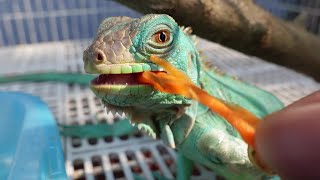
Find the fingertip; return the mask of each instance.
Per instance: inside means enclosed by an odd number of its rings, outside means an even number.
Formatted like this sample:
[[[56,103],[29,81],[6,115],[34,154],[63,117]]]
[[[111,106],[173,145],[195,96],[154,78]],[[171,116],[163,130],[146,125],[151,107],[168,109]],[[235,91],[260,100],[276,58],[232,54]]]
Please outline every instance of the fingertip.
[[[306,105],[302,107],[295,107],[278,112],[265,118],[265,120],[258,125],[256,133],[256,150],[260,159],[268,166],[282,177],[286,179],[299,179],[309,177],[315,178],[316,177],[320,179],[320,165],[317,164],[320,162],[320,104],[312,104],[310,105]]]
[[[304,97],[304,98],[301,99],[288,106],[289,108],[294,107],[299,107],[312,104],[314,103],[318,103],[319,105],[320,101],[320,90],[316,91],[309,95]]]

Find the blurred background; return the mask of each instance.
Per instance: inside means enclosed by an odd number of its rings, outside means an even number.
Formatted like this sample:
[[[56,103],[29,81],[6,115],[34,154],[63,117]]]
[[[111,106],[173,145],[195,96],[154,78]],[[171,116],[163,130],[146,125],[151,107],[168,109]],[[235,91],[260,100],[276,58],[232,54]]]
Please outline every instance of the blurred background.
[[[112,16],[123,16],[138,17],[142,15],[124,6],[110,0],[22,0],[0,0],[0,46],[6,46],[51,41],[55,41],[92,38],[95,34],[96,28],[104,18]],[[276,16],[289,21],[293,21],[300,16],[304,19],[303,23],[307,30],[320,36],[320,0],[256,0],[257,4],[269,11]]]

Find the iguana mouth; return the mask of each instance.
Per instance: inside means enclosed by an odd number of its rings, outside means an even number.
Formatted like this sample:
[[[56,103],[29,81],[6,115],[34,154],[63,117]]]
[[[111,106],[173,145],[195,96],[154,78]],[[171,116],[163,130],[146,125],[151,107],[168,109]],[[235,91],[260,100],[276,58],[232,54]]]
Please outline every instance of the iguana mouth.
[[[115,64],[106,66],[100,71],[103,73],[91,81],[91,88],[96,95],[101,98],[105,97],[107,95],[125,95],[123,96],[129,95],[133,96],[134,95],[146,95],[151,93],[155,90],[151,86],[138,82],[138,78],[142,75],[142,72],[149,71],[155,72],[163,71],[162,68],[152,63],[129,63],[125,64]]]
[[[141,76],[142,73],[133,73],[129,74],[102,74],[100,75],[96,78],[92,80],[91,84],[95,86],[104,85],[137,85],[141,84],[137,81],[138,76]]]

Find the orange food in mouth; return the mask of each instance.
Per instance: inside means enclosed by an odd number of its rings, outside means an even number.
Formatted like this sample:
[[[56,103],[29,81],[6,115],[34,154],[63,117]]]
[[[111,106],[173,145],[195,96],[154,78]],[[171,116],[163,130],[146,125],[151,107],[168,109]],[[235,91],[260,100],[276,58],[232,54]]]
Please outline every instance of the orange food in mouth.
[[[210,95],[205,91],[195,85],[184,73],[177,69],[168,62],[159,58],[155,56],[151,56],[150,60],[156,64],[162,66],[166,72],[149,72],[151,71],[144,72],[139,76],[137,78],[137,82],[150,85],[154,88],[162,92],[173,94],[178,94],[183,96],[197,101],[206,106],[210,108],[210,110],[222,117],[230,123],[234,128],[238,130],[243,139],[250,147],[254,148],[254,139],[256,127],[260,120],[257,117],[247,110],[243,108],[238,105],[229,103]]]

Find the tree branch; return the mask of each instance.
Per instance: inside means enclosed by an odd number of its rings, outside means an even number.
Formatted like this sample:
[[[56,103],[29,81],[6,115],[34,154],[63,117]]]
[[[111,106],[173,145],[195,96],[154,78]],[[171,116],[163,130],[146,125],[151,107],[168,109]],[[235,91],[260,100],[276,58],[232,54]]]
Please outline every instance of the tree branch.
[[[134,9],[145,14],[150,13],[164,13],[173,17],[180,25],[191,26],[196,34],[202,37],[248,54],[260,57],[275,63],[286,66],[312,76],[316,79],[320,81],[320,38],[307,32],[303,29],[295,25],[276,18],[258,6],[251,0],[190,0],[186,1],[180,0],[115,0]]]

